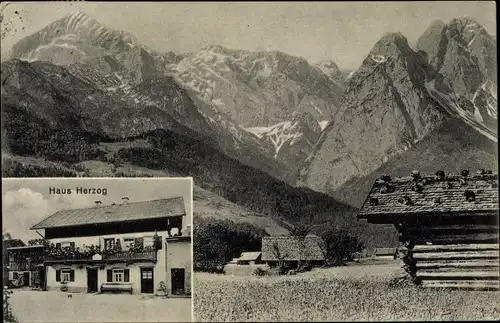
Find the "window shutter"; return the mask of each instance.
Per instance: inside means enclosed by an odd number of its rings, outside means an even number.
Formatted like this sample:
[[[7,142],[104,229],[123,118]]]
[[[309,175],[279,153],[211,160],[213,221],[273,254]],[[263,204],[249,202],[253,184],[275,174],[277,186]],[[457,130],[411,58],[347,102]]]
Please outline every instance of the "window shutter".
[[[56,249],[61,249],[61,243],[56,243]]]
[[[56,271],[56,281],[59,282],[61,281],[61,270],[59,269],[57,270]]]
[[[73,250],[75,249],[75,242],[70,242],[70,249]]]
[[[112,282],[112,271],[113,270],[109,269],[107,271],[107,282]]]
[[[129,282],[130,278],[129,269],[125,269],[124,272],[124,282]]]
[[[9,271],[9,280],[14,280],[13,275],[14,277],[13,273],[14,274],[13,272]]]
[[[70,270],[70,281],[73,282],[74,282],[75,276],[75,272],[74,270]]]

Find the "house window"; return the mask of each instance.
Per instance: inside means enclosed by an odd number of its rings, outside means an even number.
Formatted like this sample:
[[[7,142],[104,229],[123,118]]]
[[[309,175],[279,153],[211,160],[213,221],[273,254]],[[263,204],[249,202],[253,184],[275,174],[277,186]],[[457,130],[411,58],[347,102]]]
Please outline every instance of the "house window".
[[[116,282],[123,282],[124,280],[124,270],[122,269],[114,269],[113,272],[113,281]]]
[[[70,281],[71,276],[70,275],[70,271],[68,270],[62,270],[61,273],[61,281],[65,282],[66,281]]]
[[[75,243],[70,241],[64,241],[62,242],[56,243],[56,247],[57,249],[61,249],[65,250],[68,249],[74,249],[75,247]]]
[[[135,239],[131,238],[133,239],[128,238],[126,239],[124,239],[124,248],[122,249],[126,250],[130,250],[133,246],[134,241]]]
[[[152,248],[153,244],[153,236],[145,236],[143,241],[143,245],[146,246],[151,246]]]
[[[65,268],[66,269],[62,269],[56,270],[56,281],[61,282],[73,282],[75,278],[75,274],[73,269]]]
[[[115,243],[115,239],[113,238],[107,238],[109,239],[104,239],[104,246],[105,250],[112,250],[114,247]]]
[[[107,272],[107,281],[110,282],[114,282],[118,283],[123,282],[129,282],[130,280],[130,269],[116,268],[114,269],[108,269]]]

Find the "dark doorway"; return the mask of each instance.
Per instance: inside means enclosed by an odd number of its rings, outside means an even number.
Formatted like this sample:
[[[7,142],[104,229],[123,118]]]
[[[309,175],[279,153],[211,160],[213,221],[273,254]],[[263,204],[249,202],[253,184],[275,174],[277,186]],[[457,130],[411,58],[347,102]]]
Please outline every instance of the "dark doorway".
[[[30,273],[28,272],[24,272],[23,275],[23,286],[29,286],[31,285],[30,278]]]
[[[172,269],[171,270],[171,280],[172,294],[176,295],[180,295],[185,293],[185,269],[183,268],[174,268]]]
[[[90,293],[94,293],[98,292],[98,272],[97,268],[87,268],[87,292]]]
[[[154,287],[154,285],[153,268],[141,268],[141,293],[153,293]]]

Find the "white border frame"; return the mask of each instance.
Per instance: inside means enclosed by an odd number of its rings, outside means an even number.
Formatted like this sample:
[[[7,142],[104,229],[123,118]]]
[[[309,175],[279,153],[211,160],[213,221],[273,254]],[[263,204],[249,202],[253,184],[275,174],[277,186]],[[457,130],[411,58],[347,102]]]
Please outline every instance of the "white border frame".
[[[194,227],[194,216],[193,218],[194,210],[194,188],[193,177],[2,177],[2,184],[6,181],[31,181],[29,180],[42,181],[48,180],[52,181],[71,180],[85,181],[108,180],[127,181],[142,180],[140,181],[149,180],[184,180],[189,179],[190,183],[190,207],[191,205],[190,213],[191,223],[189,224],[191,227],[191,292],[190,300],[191,304],[191,322],[195,322],[194,313],[194,261],[193,257]],[[3,184],[2,186],[2,197],[4,191]],[[2,224],[2,229],[4,228]]]

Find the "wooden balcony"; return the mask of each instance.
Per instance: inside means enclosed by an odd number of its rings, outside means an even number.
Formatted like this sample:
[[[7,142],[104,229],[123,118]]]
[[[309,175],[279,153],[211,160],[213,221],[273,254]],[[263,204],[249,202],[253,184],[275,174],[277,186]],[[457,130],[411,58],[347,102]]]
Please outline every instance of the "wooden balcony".
[[[112,254],[103,254],[103,260],[112,260],[133,261],[156,261],[156,251],[155,251],[132,252],[126,251],[124,252]]]
[[[144,251],[136,252],[125,251],[117,253],[105,253],[101,254],[102,259],[92,259],[92,257],[87,257],[81,254],[74,254],[74,253],[59,255],[50,255],[46,256],[46,262],[51,263],[98,263],[121,262],[129,262],[148,261],[152,261],[156,262],[156,251]]]
[[[12,271],[35,271],[37,263],[32,262],[28,263],[28,262],[24,260],[22,261],[18,261],[10,262],[9,265],[9,270]]]

